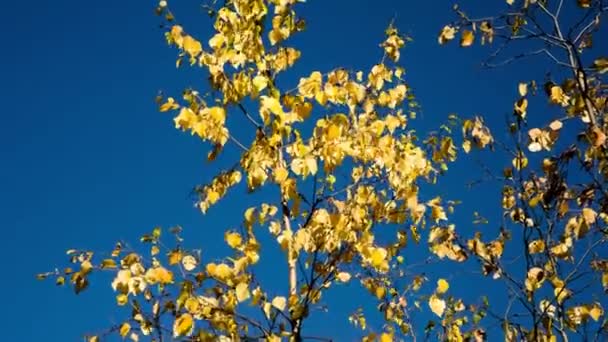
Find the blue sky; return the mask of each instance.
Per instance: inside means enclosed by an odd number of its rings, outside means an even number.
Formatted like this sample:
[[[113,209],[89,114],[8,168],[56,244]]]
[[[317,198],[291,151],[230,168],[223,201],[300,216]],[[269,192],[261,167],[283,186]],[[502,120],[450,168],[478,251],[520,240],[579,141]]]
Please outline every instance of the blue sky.
[[[204,217],[192,206],[191,188],[210,179],[215,169],[205,162],[206,148],[196,139],[174,129],[171,115],[159,113],[153,99],[159,90],[176,95],[189,86],[204,88],[206,76],[199,70],[175,69],[176,51],[166,45],[152,1],[102,1],[12,1],[3,5],[5,32],[0,60],[2,119],[0,127],[0,214],[3,246],[0,251],[4,274],[0,289],[4,296],[2,341],[34,341],[42,338],[59,341],[77,341],[81,335],[119,321],[120,315],[114,314],[113,293],[105,278],[93,283],[92,288],[76,298],[69,289],[59,289],[48,283],[34,281],[35,274],[65,263],[65,250],[75,247],[107,252],[118,239],[133,241],[156,226],[183,225],[188,245],[216,257],[225,251],[219,245],[226,224],[237,224],[240,218],[232,208],[241,203],[243,194],[235,194]],[[413,87],[423,108],[415,127],[423,132],[434,127],[452,112],[467,116],[483,113],[491,126],[500,128],[515,99],[517,82],[534,77],[542,81],[541,58],[495,70],[482,70],[478,63],[491,50],[487,48],[460,49],[455,46],[439,47],[436,34],[451,17],[451,2],[390,0],[330,1],[309,0],[299,12],[308,21],[308,30],[293,41],[304,53],[293,77],[341,66],[365,69],[377,61],[384,28],[394,15],[397,28],[414,38],[401,55],[409,84]],[[473,178],[474,157],[467,156],[468,163],[458,163],[437,191],[464,201],[467,207],[496,212],[496,206],[488,205],[488,198],[499,200],[498,194],[483,187],[468,192],[462,184],[463,177]],[[191,33],[207,33],[210,22],[195,0],[174,1],[175,14]],[[486,2],[464,1],[463,7],[476,5],[478,13],[493,13],[504,6],[504,1]],[[348,328],[347,322],[329,320],[322,313],[313,328],[318,331]],[[351,300],[338,292],[332,300],[338,303]],[[460,291],[472,293],[464,282]],[[499,139],[507,136],[500,130],[495,133]]]

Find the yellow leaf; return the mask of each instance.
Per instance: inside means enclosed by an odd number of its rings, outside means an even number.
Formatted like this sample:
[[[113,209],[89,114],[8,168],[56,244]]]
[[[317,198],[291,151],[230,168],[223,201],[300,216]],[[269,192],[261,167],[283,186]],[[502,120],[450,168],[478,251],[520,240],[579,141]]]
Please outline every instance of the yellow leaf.
[[[170,265],[174,265],[180,262],[182,258],[182,254],[180,250],[173,250],[168,254],[169,264]]]
[[[217,278],[223,280],[227,279],[231,277],[233,273],[233,269],[229,266],[223,263],[217,265],[213,263],[209,263],[206,267],[207,272],[212,276]]]
[[[572,292],[566,288],[564,287],[556,287],[554,290],[554,294],[558,303],[558,304],[562,304],[565,299],[571,296]]]
[[[127,304],[128,300],[128,296],[125,294],[118,294],[116,297],[117,304],[120,306],[123,306]]]
[[[102,261],[101,266],[102,269],[113,269],[117,267],[116,263],[114,259],[106,259]]]
[[[225,41],[225,36],[221,33],[217,33],[210,39],[208,43],[211,48],[215,50],[219,49],[223,44]]]
[[[242,282],[237,285],[235,289],[236,294],[238,302],[242,302],[250,298],[250,294],[249,287],[247,283]]]
[[[589,226],[595,223],[596,221],[597,214],[593,209],[589,208],[583,208],[582,211],[582,216],[585,223],[586,224]]]
[[[226,232],[225,236],[225,240],[227,243],[231,248],[235,248],[239,247],[242,243],[242,238],[240,234],[235,232]]]
[[[266,76],[258,75],[256,76],[255,76],[252,82],[256,93],[258,93],[265,89],[268,85],[268,79]]]
[[[322,74],[317,71],[312,72],[309,78],[301,78],[299,82],[298,88],[300,95],[301,95],[307,98],[311,98],[316,96],[321,90],[322,84]]]
[[[247,229],[251,229],[256,219],[255,212],[256,212],[256,208],[254,207],[250,207],[245,211],[244,216],[245,221],[244,224]]]
[[[188,129],[192,129],[199,119],[197,115],[189,108],[182,108],[178,116],[174,118],[175,128],[180,129],[186,130]]]
[[[184,313],[179,316],[175,321],[173,327],[173,336],[174,338],[182,336],[187,336],[191,335],[194,328],[194,323],[192,315],[188,313]]]
[[[519,95],[522,97],[526,96],[528,89],[528,84],[526,83],[519,83],[518,88]]]
[[[456,29],[450,25],[446,25],[442,30],[439,36],[438,40],[439,44],[444,44],[449,41],[455,38]]]
[[[568,95],[566,95],[561,87],[557,85],[554,85],[550,87],[550,99],[552,103],[557,104],[564,106],[567,106],[570,98]]]
[[[169,97],[165,103],[160,106],[160,112],[165,112],[179,108],[179,105],[176,103],[175,102],[174,98],[170,97]]]
[[[225,122],[226,116],[226,112],[224,108],[222,107],[214,106],[216,107],[211,107],[206,109],[205,112],[208,111],[210,117],[217,123],[223,124]]]
[[[300,176],[305,177],[310,174],[312,175],[316,174],[318,170],[317,163],[315,157],[311,155],[308,155],[302,158],[294,158],[291,163],[291,169],[295,174]]]
[[[197,267],[198,263],[197,259],[194,256],[190,255],[184,255],[182,259],[182,265],[186,271],[191,271],[195,269]]]
[[[393,335],[388,333],[382,333],[380,337],[380,342],[392,342],[393,340]]]
[[[165,267],[157,267],[151,268],[146,272],[145,277],[146,281],[150,284],[154,284],[159,283],[164,284],[168,284],[173,282],[173,273],[164,268]]]
[[[608,72],[608,58],[604,57],[598,59],[593,62],[593,68],[598,72],[601,74]]]
[[[589,316],[595,321],[598,321],[600,317],[604,314],[604,311],[602,307],[599,303],[594,303],[593,306],[588,309]]]
[[[465,30],[462,32],[460,45],[463,47],[468,47],[472,45],[474,41],[474,34],[472,31],[468,30]]]
[[[269,111],[274,114],[280,116],[284,115],[284,112],[280,103],[276,98],[268,96],[262,96],[260,97],[261,101],[261,111]]]
[[[531,254],[535,254],[544,252],[545,248],[546,247],[544,242],[542,239],[538,239],[538,240],[531,241],[528,246],[529,252]]]
[[[528,291],[532,292],[540,288],[545,279],[544,274],[544,270],[539,267],[533,267],[529,269],[527,273],[527,277],[525,281],[525,286]]]
[[[432,295],[429,299],[428,303],[433,313],[440,317],[442,316],[445,310],[446,306],[446,302],[435,295]]]
[[[124,337],[130,332],[131,328],[130,324],[126,322],[120,326],[119,332],[122,337]]]
[[[562,122],[558,120],[554,120],[556,121],[551,122],[549,126],[551,130],[556,131],[560,130],[563,126]]]
[[[91,336],[87,338],[87,342],[98,342],[100,341],[98,336]]]
[[[374,248],[371,253],[371,257],[370,258],[372,266],[376,268],[381,268],[385,262],[385,260],[387,256],[387,250],[383,248]]]
[[[282,311],[285,309],[286,305],[286,298],[281,296],[276,296],[272,301],[272,306],[281,311]]]
[[[520,170],[526,168],[528,164],[528,160],[526,156],[522,153],[524,152],[519,152],[519,153],[512,161],[512,165],[516,168],[514,169]]]
[[[332,140],[339,137],[340,135],[340,126],[335,124],[330,124],[327,130],[326,136],[328,140]]]
[[[191,57],[195,57],[199,55],[202,51],[202,46],[200,42],[196,40],[192,37],[188,35],[188,36],[183,37],[183,48],[187,53],[191,55]]]
[[[347,272],[339,272],[336,277],[340,282],[347,282],[351,279],[351,275]]]
[[[445,293],[449,288],[449,283],[444,279],[439,279],[437,282],[437,284],[436,293],[441,294]]]
[[[471,149],[471,142],[470,140],[466,140],[462,143],[462,147],[465,152],[465,153],[469,153]]]
[[[514,105],[514,111],[516,115],[525,118],[527,111],[528,104],[528,100],[525,98],[520,98]]]
[[[279,184],[281,184],[287,179],[289,174],[287,169],[283,167],[278,167],[273,170],[274,174],[274,181]]]

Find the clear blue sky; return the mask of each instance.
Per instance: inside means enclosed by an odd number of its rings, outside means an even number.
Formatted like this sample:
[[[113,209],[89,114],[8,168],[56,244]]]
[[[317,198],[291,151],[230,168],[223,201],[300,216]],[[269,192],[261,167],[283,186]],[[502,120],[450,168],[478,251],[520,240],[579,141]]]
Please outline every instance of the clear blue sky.
[[[64,264],[66,248],[87,248],[100,251],[110,250],[117,239],[135,241],[155,226],[183,225],[188,246],[202,248],[205,255],[219,257],[225,250],[217,246],[227,225],[237,225],[241,217],[231,210],[245,194],[235,194],[204,217],[193,207],[189,192],[193,186],[208,181],[214,171],[205,161],[206,149],[198,140],[174,129],[171,115],[158,113],[154,98],[159,90],[175,95],[188,86],[205,87],[205,75],[198,70],[175,70],[176,50],[167,47],[154,10],[155,1],[100,1],[8,1],[2,5],[4,30],[0,60],[1,103],[0,146],[0,223],[3,243],[0,250],[3,272],[0,288],[4,302],[1,321],[6,324],[0,336],[3,341],[78,341],[84,332],[94,331],[119,321],[120,316],[114,313],[113,294],[106,277],[92,284],[92,288],[76,298],[68,288],[60,289],[47,282],[35,282],[34,274]],[[536,79],[543,79],[537,59],[525,64],[491,71],[481,70],[478,63],[490,50],[486,48],[462,49],[437,45],[437,32],[451,17],[451,2],[390,0],[330,1],[309,0],[299,13],[307,19],[309,29],[296,40],[304,54],[297,69],[306,75],[312,70],[329,70],[339,65],[364,69],[377,61],[384,28],[394,15],[396,26],[415,39],[402,53],[408,79],[424,109],[414,126],[422,131],[434,127],[452,111],[465,116],[484,114],[492,126],[500,128],[516,96],[516,84],[533,72]],[[451,177],[442,183],[440,190],[447,197],[465,200],[465,206],[496,213],[496,202],[489,207],[487,198],[498,199],[498,193],[483,193],[483,187],[467,192],[458,179],[475,177],[473,156],[468,162],[455,166]],[[191,32],[208,32],[209,20],[194,0],[173,0],[177,16]],[[320,315],[314,331],[334,331],[348,327],[346,319]],[[497,8],[476,8],[477,13],[494,13],[505,1],[495,1]],[[470,284],[463,283],[453,290],[473,295]],[[334,292],[336,303],[352,301],[349,297]],[[467,1],[469,6],[483,2]]]

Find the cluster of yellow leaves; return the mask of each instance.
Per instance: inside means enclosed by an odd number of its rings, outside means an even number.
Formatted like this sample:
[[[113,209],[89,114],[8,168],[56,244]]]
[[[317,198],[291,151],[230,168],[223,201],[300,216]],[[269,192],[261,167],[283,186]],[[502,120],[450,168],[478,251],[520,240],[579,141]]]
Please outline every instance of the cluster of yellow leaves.
[[[543,130],[536,128],[531,129],[528,131],[529,141],[528,147],[529,151],[534,152],[538,152],[544,149],[548,151],[550,150],[557,140],[559,136],[559,132],[562,127],[561,121],[556,120],[551,123],[548,130]]]
[[[193,134],[197,134],[200,138],[221,146],[225,145],[229,137],[228,129],[225,127],[226,113],[225,109],[221,107],[207,107],[200,110],[197,113],[191,109],[185,107],[180,110],[178,115],[174,120],[176,129],[189,130]]]
[[[446,257],[451,260],[461,262],[465,261],[468,257],[465,251],[457,242],[457,236],[455,232],[455,226],[450,224],[447,228],[436,226],[437,227],[432,227],[429,233],[428,243],[432,252],[442,259]]]
[[[570,324],[574,327],[581,324],[585,322],[590,318],[597,322],[604,314],[604,310],[598,302],[588,305],[583,305],[569,308],[566,312],[567,317]]]
[[[467,241],[467,247],[469,251],[480,259],[482,266],[482,271],[484,275],[493,274],[493,278],[500,278],[500,273],[497,264],[498,260],[502,257],[504,251],[507,238],[506,234],[502,232],[495,240],[485,243],[481,241],[481,234],[477,232],[474,238]]]
[[[198,205],[202,212],[204,213],[208,210],[210,206],[218,202],[223,197],[224,197],[230,187],[234,186],[241,181],[241,172],[237,170],[233,170],[229,172],[223,172],[216,176],[210,184],[200,189],[201,199]]]
[[[460,47],[468,47],[472,46],[475,40],[475,33],[481,32],[481,43],[483,46],[486,42],[492,43],[495,33],[490,22],[486,21],[483,21],[478,24],[473,22],[470,29],[461,29],[460,27],[452,25],[445,25],[440,32],[438,39],[439,44],[443,45],[456,38],[456,33],[460,30]]]
[[[398,62],[400,58],[400,49],[404,46],[405,42],[403,38],[399,36],[398,31],[394,27],[390,26],[386,31],[387,39],[381,44],[384,48],[385,52],[394,62]]]
[[[488,127],[484,123],[482,117],[476,117],[472,120],[468,119],[463,121],[462,128],[462,132],[464,139],[462,146],[464,151],[467,153],[471,150],[471,143],[474,143],[476,147],[480,148],[484,148],[487,146],[492,144],[494,140],[492,135]]]

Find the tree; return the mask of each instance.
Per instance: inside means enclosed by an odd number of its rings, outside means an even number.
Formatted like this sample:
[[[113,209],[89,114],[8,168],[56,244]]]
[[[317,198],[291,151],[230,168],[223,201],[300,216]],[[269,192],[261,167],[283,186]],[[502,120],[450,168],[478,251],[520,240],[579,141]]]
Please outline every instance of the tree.
[[[608,215],[606,134],[608,126],[605,74],[608,70],[608,59],[592,49],[594,41],[600,41],[601,22],[606,16],[608,5],[605,1],[519,1],[507,0],[508,9],[504,13],[474,19],[457,6],[453,7],[458,19],[441,30],[439,42],[443,44],[455,38],[456,33],[460,31],[460,46],[471,47],[477,35],[482,44],[495,42],[499,46],[483,64],[491,69],[518,62],[537,55],[543,56],[547,63],[547,73],[540,86],[535,80],[524,81],[517,86],[519,95],[507,124],[512,141],[499,142],[500,148],[513,158],[512,165],[504,168],[502,177],[493,177],[502,182],[502,203],[503,217],[498,238],[490,242],[482,242],[480,233],[466,242],[469,251],[481,264],[483,273],[501,279],[506,283],[510,299],[508,306],[500,311],[488,308],[488,313],[502,325],[506,341],[521,340],[544,341],[574,338],[597,341],[605,339],[607,327],[602,303],[606,304],[605,292],[608,288],[608,264],[605,258]],[[532,113],[529,103],[543,104],[540,99],[533,99],[543,93],[554,108],[549,114]],[[505,249],[520,257],[504,260]],[[465,140],[463,150],[469,150],[470,140]],[[472,126],[465,124],[463,128],[465,132]]]
[[[444,340],[485,340],[488,330],[498,322],[507,340],[565,340],[578,334],[599,339],[605,334],[605,323],[596,323],[603,315],[601,290],[608,288],[608,261],[603,259],[608,221],[606,135],[606,89],[602,81],[608,61],[595,55],[592,62],[584,62],[597,25],[607,9],[603,1],[579,1],[583,17],[565,36],[559,17],[563,2],[509,1],[507,13],[475,20],[455,6],[457,20],[441,29],[439,43],[446,43],[461,34],[460,46],[470,47],[479,35],[483,44],[499,40],[500,47],[486,63],[491,68],[543,53],[552,65],[565,68],[551,77],[560,77],[564,82],[547,81],[544,88],[556,111],[545,127],[528,129],[528,103],[537,92],[536,81],[522,82],[508,127],[513,138],[511,142],[495,140],[481,116],[463,120],[452,114],[440,128],[420,139],[411,128],[419,106],[399,64],[401,50],[409,39],[390,23],[381,46],[384,56],[366,72],[339,68],[327,72],[315,71],[300,78],[295,86],[281,77],[296,64],[301,52],[289,45],[290,37],[305,29],[305,20],[296,15],[300,0],[232,0],[206,7],[215,29],[206,46],[178,23],[164,0],[156,10],[164,18],[167,42],[179,50],[177,66],[186,63],[207,73],[211,92],[186,89],[180,98],[158,96],[160,111],[175,113],[175,127],[198,137],[209,145],[208,161],[229,160],[232,167],[221,169],[210,183],[195,188],[198,208],[204,213],[225,196],[237,196],[239,187],[262,201],[244,211],[242,227],[225,230],[225,242],[234,253],[220,260],[209,261],[198,251],[184,248],[180,226],[167,229],[175,242],[169,243],[159,226],[140,239],[146,247],[133,248],[126,242],[119,242],[107,258],[98,259],[88,250],[68,250],[72,267],[38,275],[42,278],[53,277],[58,284],[70,283],[78,294],[88,287],[90,276],[102,270],[112,272],[117,305],[127,310],[128,318],[104,332],[87,338],[96,342],[109,334],[160,341],[252,340],[330,340],[307,335],[304,325],[331,288],[348,285],[363,287],[375,302],[382,326],[369,327],[363,311],[354,312],[349,319],[367,340],[415,339],[422,334]],[[424,187],[431,187],[457,157],[459,143],[466,154],[474,148],[492,148],[509,155],[502,177],[491,177],[504,195],[502,223],[497,238],[486,243],[479,232],[469,238],[462,237],[448,217],[458,202],[425,195]],[[447,279],[433,279],[431,292],[420,289],[429,280],[423,272],[412,271],[412,264],[443,263],[465,267],[472,259],[481,263],[483,273],[506,283],[511,299],[507,308],[495,308],[486,296],[471,304],[450,294]],[[283,290],[271,287],[255,276],[259,261],[265,257],[262,242],[269,234],[284,252],[286,275]],[[404,249],[426,239],[431,253],[404,263]],[[542,47],[495,63],[517,41]],[[415,324],[412,316],[428,310],[434,316],[424,328]],[[462,129],[462,138],[453,133]]]

